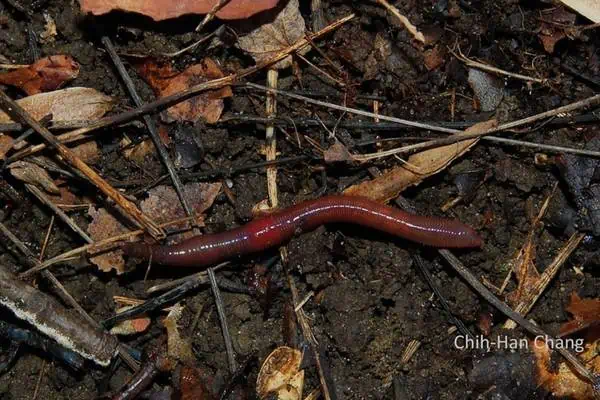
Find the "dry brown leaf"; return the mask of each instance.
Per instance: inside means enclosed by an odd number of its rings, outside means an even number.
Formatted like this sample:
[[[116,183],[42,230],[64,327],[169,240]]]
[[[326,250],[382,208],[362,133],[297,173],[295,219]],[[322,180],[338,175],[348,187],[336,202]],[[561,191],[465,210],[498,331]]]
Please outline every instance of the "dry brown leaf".
[[[284,8],[280,11],[272,22],[264,23],[257,27],[246,35],[239,38],[238,45],[241,49],[249,53],[257,63],[270,59],[279,52],[294,44],[305,36],[306,28],[305,22],[300,12],[298,0],[290,0]],[[277,69],[285,69],[292,65],[292,57],[289,56],[270,67]],[[310,49],[306,47],[299,52],[304,55]]]
[[[163,321],[163,324],[167,331],[167,352],[169,357],[187,364],[191,363],[195,358],[192,351],[191,343],[179,333],[178,322],[181,318],[183,311],[183,306],[179,304],[174,305]]]
[[[113,11],[122,11],[133,12],[145,15],[157,21],[173,18],[188,14],[207,14],[217,4],[219,0],[180,0],[176,1],[166,0],[80,0],[82,12],[97,15],[101,15]],[[220,11],[216,13],[217,17],[223,19],[245,19],[255,14],[272,8],[277,4],[278,0],[230,0]]]
[[[120,146],[123,151],[123,155],[129,160],[136,162],[138,164],[142,164],[147,156],[155,153],[155,147],[153,141],[150,139],[146,139],[135,145],[131,145],[132,141],[127,138],[123,138],[120,142]]]
[[[35,119],[39,120],[48,115],[52,115],[52,121],[57,122],[82,121],[92,121],[101,117],[113,108],[115,103],[113,99],[92,88],[73,87],[46,93],[42,93],[26,97],[16,102],[22,107]],[[0,133],[0,159],[5,157],[6,153],[12,144],[12,137],[4,134]],[[9,123],[14,121],[5,113],[0,110],[0,123]]]
[[[26,68],[20,68],[0,75],[0,83],[20,88],[29,95],[56,90],[65,83],[78,77],[80,65],[70,56],[66,55],[55,55],[40,59]]]
[[[434,70],[440,67],[444,63],[446,54],[447,52],[445,46],[437,45],[432,48],[425,51],[423,55],[424,59],[424,63],[427,69],[430,71]]]
[[[566,309],[573,317],[573,319],[561,325],[560,330],[561,335],[568,334],[589,326],[596,326],[600,321],[600,299],[581,299],[574,291],[571,295],[570,302]]]
[[[162,62],[149,58],[147,58],[136,64],[136,70],[151,87],[159,98],[175,94],[207,81],[224,77],[224,75],[216,63],[211,58],[205,58],[198,64],[193,65],[180,73],[174,69],[170,63]],[[227,86],[219,89],[206,91],[201,94],[167,109],[168,116],[174,120],[193,122],[203,118],[209,123],[214,123],[219,120],[224,106],[223,98],[232,96],[231,88]]]
[[[284,346],[281,346],[272,351],[263,363],[258,375],[256,388],[259,398],[264,399],[271,393],[276,393],[279,400],[298,400],[302,399],[303,386],[304,382],[304,371],[300,369],[302,358],[302,354],[299,350]]]
[[[8,167],[12,175],[16,178],[22,181],[39,187],[45,190],[46,192],[54,194],[59,194],[60,190],[46,171],[38,165],[25,161],[17,161],[10,164]]]
[[[0,133],[0,160],[5,158],[6,153],[10,150],[12,145],[13,145],[13,138],[10,136]]]
[[[88,232],[90,236],[94,241],[98,241],[122,234],[129,231],[115,216],[103,208],[96,210],[93,206],[89,206],[88,215],[92,218],[92,222],[88,226]],[[114,269],[117,274],[122,274],[125,270],[125,264],[122,250],[118,249],[90,256],[90,261],[104,272],[109,272]]]
[[[140,206],[142,211],[156,222],[161,223],[183,218],[186,216],[175,190],[170,186],[158,186],[148,191],[148,198],[143,200]],[[197,215],[204,213],[213,203],[221,188],[221,183],[189,183],[184,186],[184,193],[189,203]],[[181,226],[172,228],[181,230]]]
[[[92,140],[79,144],[74,147],[70,148],[73,154],[78,157],[87,164],[95,164],[100,158],[100,154],[97,142]]]
[[[148,198],[141,202],[141,210],[150,218],[157,223],[163,223],[182,218],[186,216],[176,192],[169,186],[159,186],[148,191]],[[197,216],[197,224],[202,227],[203,219],[201,214],[211,206],[219,192],[221,187],[221,183],[191,183],[184,186],[184,192],[188,201],[192,206]],[[88,232],[94,241],[98,241],[125,233],[130,231],[111,214],[103,208],[96,210],[90,206],[89,215],[93,219],[88,228]],[[118,274],[123,274],[125,265],[122,249],[118,249],[91,256],[90,261],[103,271],[108,272],[114,268]],[[174,241],[186,238],[194,233],[188,232],[172,236],[169,238]],[[183,223],[177,226],[173,225],[171,229],[183,229],[187,224]]]
[[[473,139],[420,152],[411,156],[406,163],[390,170],[375,179],[351,186],[345,190],[343,194],[366,197],[383,203],[397,197],[400,192],[409,186],[417,185],[426,178],[443,170],[452,162],[468,151],[479,139]],[[475,125],[458,135],[484,132],[497,126],[497,120],[489,120]]]
[[[215,398],[211,390],[207,384],[207,382],[212,382],[213,380],[212,374],[208,374],[207,372],[200,368],[182,365],[179,380],[180,397],[177,397],[178,400],[214,400]]]
[[[55,205],[59,207],[81,205],[85,203],[89,204],[93,203],[93,200],[84,195],[81,199],[70,191],[68,186],[63,186],[64,182],[57,178],[57,184],[59,187],[60,193],[55,195],[50,195],[49,197]]]
[[[544,19],[541,24],[538,36],[543,45],[547,53],[553,54],[556,43],[568,36],[575,24],[576,15],[567,11],[564,7],[556,7],[551,12],[544,15]]]
[[[589,19],[595,23],[600,23],[600,3],[596,0],[558,0],[562,3],[576,11],[580,14]]]
[[[538,385],[550,392],[557,398],[566,398],[578,400],[590,400],[595,399],[593,389],[589,382],[582,380],[580,376],[574,372],[569,364],[564,361],[560,362],[557,367],[551,360],[552,350],[546,345],[538,339],[532,346],[534,355],[536,359],[537,381]],[[586,338],[585,350],[579,356],[589,370],[596,374],[600,372],[600,357],[598,354],[598,334],[595,338],[588,335]]]
[[[336,142],[326,150],[323,152],[324,159],[326,163],[339,162],[345,162],[353,160],[352,156],[345,145],[340,142]]]
[[[75,87],[34,95],[18,100],[17,103],[27,111],[34,119],[39,120],[46,116],[51,114],[54,122],[84,121],[97,119],[101,117],[114,107],[115,101],[112,97],[106,95],[92,88]],[[4,112],[0,112],[0,123],[6,123],[13,122],[11,118]]]

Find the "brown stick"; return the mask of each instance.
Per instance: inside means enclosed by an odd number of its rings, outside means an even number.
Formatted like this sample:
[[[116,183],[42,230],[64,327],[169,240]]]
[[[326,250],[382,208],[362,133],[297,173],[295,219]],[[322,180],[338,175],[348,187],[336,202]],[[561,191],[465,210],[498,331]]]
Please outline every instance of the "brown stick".
[[[126,215],[135,221],[139,226],[143,228],[156,239],[164,238],[164,231],[157,226],[150,218],[145,215],[131,202],[126,199],[115,189],[69,149],[58,141],[50,131],[41,125],[25,110],[0,90],[0,106],[13,120],[25,123],[35,130],[39,134],[53,147],[57,150],[61,157],[84,175],[105,194],[110,198],[125,211]]]

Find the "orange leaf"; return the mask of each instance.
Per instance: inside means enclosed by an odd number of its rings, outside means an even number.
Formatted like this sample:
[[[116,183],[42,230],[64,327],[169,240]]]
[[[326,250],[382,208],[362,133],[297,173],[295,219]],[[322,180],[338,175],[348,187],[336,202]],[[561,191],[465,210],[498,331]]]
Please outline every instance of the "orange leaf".
[[[67,55],[56,55],[47,57],[41,59],[27,67],[14,70],[0,75],[0,83],[20,88],[29,95],[55,90],[60,87],[66,82],[75,79],[79,73],[79,64],[71,57]]]
[[[181,73],[174,70],[170,64],[147,58],[135,67],[138,72],[153,89],[158,97],[165,97],[180,92],[207,81],[224,77],[224,75],[215,62],[211,58],[206,58],[199,63],[189,67]],[[198,96],[169,108],[167,112],[171,119],[183,121],[195,121],[203,117],[209,123],[215,123],[219,119],[224,107],[223,98],[233,95],[229,86],[220,89],[207,91]]]
[[[188,14],[207,14],[218,2],[218,0],[180,0],[176,1],[166,0],[80,0],[81,8],[83,12],[87,12],[97,15],[105,14],[111,11],[123,11],[140,13],[149,17],[157,21],[173,18]],[[217,17],[223,19],[243,19],[265,10],[271,9],[277,4],[278,0],[230,0],[220,11],[216,13]]]
[[[581,299],[574,291],[571,296],[569,305],[565,309],[573,315],[573,319],[561,325],[560,330],[561,335],[562,335],[577,331],[588,326],[596,324],[600,321],[600,299]]]

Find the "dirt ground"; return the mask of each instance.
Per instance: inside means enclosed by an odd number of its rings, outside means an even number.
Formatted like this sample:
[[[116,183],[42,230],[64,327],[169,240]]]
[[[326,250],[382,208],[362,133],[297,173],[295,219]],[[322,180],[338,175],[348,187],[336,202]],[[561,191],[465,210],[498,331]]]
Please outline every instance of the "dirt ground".
[[[455,318],[476,335],[528,338],[523,329],[501,330],[506,317],[489,305],[432,249],[352,225],[334,224],[297,236],[287,245],[288,261],[283,266],[277,249],[235,260],[219,274],[247,292],[221,291],[238,364],[246,366],[227,398],[256,398],[255,383],[261,363],[274,348],[288,343],[304,351],[305,396],[320,386],[314,351],[296,325],[290,328],[292,295],[284,270],[288,268],[301,298],[313,294],[303,307],[313,331],[332,399],[531,399],[554,398],[538,382],[530,351],[458,349]],[[373,112],[373,96],[378,99],[379,114],[418,121],[474,123],[496,117],[502,124],[593,96],[599,72],[596,29],[563,36],[550,53],[540,38],[555,6],[546,2],[492,1],[400,1],[393,4],[416,26],[436,41],[419,45],[390,12],[374,1],[323,0],[324,17],[329,23],[354,12],[357,17],[315,42],[321,51],[312,50],[302,58],[294,58],[294,66],[280,72],[278,88],[350,107]],[[579,162],[555,152],[482,140],[444,171],[401,193],[421,214],[452,216],[474,227],[485,240],[483,248],[454,252],[466,267],[493,291],[502,286],[543,202],[558,185],[536,239],[534,266],[542,273],[577,229],[588,235],[565,262],[526,318],[553,335],[571,317],[566,308],[573,293],[592,300],[600,297],[597,249],[593,219],[587,226],[578,219],[586,208],[574,195],[565,166]],[[142,99],[152,101],[156,95],[129,65],[128,55],[156,55],[181,49],[203,36],[193,31],[202,17],[190,16],[159,22],[131,14],[115,13],[100,17],[83,16],[75,0],[10,0],[0,4],[0,54],[16,65],[34,62],[30,32],[39,36],[45,29],[44,13],[53,18],[58,32],[53,42],[34,41],[40,55],[69,54],[81,65],[79,76],[67,86],[92,87],[118,100],[113,115],[135,108],[99,38],[107,35],[124,59]],[[216,124],[180,122],[163,124],[173,143],[189,135],[196,165],[179,170],[184,182],[221,182],[224,188],[206,212],[204,233],[225,231],[251,220],[254,206],[268,197],[265,167],[243,168],[264,161],[265,123],[241,120],[239,116],[265,117],[265,92],[235,88]],[[278,158],[296,157],[277,165],[280,207],[339,191],[403,163],[397,157],[380,158],[367,163],[324,162],[307,138],[327,149],[339,139],[353,154],[374,152],[440,136],[424,130],[362,128],[295,125],[282,122],[276,127]],[[133,371],[120,361],[104,369],[90,363],[77,372],[41,350],[22,345],[14,362],[0,378],[0,399],[87,399],[109,396],[126,383]],[[152,267],[145,283],[146,264],[128,261],[126,274],[101,272],[85,258],[53,266],[51,270],[86,311],[99,322],[114,314],[113,295],[145,299],[147,287],[187,275],[189,271]],[[181,331],[188,339],[214,399],[231,383],[224,339],[210,286],[205,285],[185,296]],[[142,123],[97,131],[100,158],[91,166],[111,184],[140,201],[166,171],[154,152],[138,162],[127,159],[119,145],[124,135],[138,142],[148,135]],[[6,169],[0,181],[0,221],[38,256],[54,214],[26,190]],[[483,111],[468,80],[468,68],[448,51],[459,48],[468,56],[507,71],[543,79],[542,83],[499,77],[503,98],[492,110]],[[593,142],[598,130],[596,123],[533,125],[512,138],[580,149]],[[226,75],[253,65],[253,59],[229,42],[213,46],[202,45],[171,60],[179,71],[208,56],[217,61]],[[308,118],[351,123],[365,118],[281,97],[277,105],[278,115],[293,120]],[[56,218],[44,256],[46,260],[85,243],[68,226]],[[162,312],[153,312],[151,327],[144,333],[120,339],[146,353],[163,341]],[[14,245],[2,236],[0,264],[15,272],[29,269]],[[108,204],[91,185],[51,173],[52,179],[63,179],[79,195],[87,195],[96,205]],[[156,395],[165,387],[178,387],[175,373],[158,377],[142,396]],[[256,274],[270,279],[269,294],[260,296],[251,290]],[[91,220],[86,208],[67,212],[85,230]],[[452,313],[447,313],[420,270],[419,263],[431,274],[432,281]],[[313,16],[309,1],[301,1],[301,11],[310,28]],[[264,85],[267,76],[264,69],[246,80]],[[460,195],[465,197],[444,214],[439,208]],[[512,276],[500,299],[514,291],[518,283]],[[54,295],[47,282],[36,277],[36,286]],[[343,90],[322,74],[323,70],[345,84]],[[408,360],[402,359],[411,343],[419,346]],[[25,96],[18,89],[6,88],[12,99]],[[203,32],[213,32],[222,22],[210,22]],[[574,27],[591,23],[577,15]],[[376,142],[387,137],[404,137],[400,141]],[[588,168],[595,168],[596,158],[586,158]],[[595,192],[583,187],[592,199]]]

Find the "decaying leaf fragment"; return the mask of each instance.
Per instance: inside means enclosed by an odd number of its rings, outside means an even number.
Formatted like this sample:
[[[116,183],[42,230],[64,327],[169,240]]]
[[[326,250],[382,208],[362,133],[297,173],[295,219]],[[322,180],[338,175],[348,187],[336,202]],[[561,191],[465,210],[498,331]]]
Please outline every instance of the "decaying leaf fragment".
[[[9,170],[14,177],[24,182],[40,187],[49,193],[55,194],[59,194],[60,190],[46,171],[38,165],[25,161],[17,161],[9,164]]]
[[[133,335],[138,334],[145,331],[150,325],[151,321],[149,317],[145,316],[141,316],[123,321],[121,321],[115,325],[110,329],[110,333],[116,335]],[[117,314],[121,313],[135,307],[133,304],[128,306],[121,307],[116,310]]]
[[[304,37],[306,30],[306,24],[300,12],[298,0],[290,0],[284,8],[280,11],[272,22],[261,24],[247,34],[239,38],[238,45],[241,49],[249,53],[257,63],[271,58],[281,51],[296,43],[296,42]],[[291,66],[292,57],[289,56],[270,67],[277,69],[284,69]],[[307,46],[299,52],[303,55],[310,50]]]
[[[299,350],[284,346],[275,349],[265,360],[262,365],[258,375],[256,388],[258,395],[261,399],[267,398],[270,393],[276,393],[278,400],[298,400],[302,399],[303,386],[304,382],[304,370],[300,370],[300,366],[302,359],[302,354]]]
[[[38,94],[26,97],[16,102],[29,113],[34,119],[39,120],[48,115],[52,115],[52,121],[57,122],[82,121],[94,120],[100,118],[114,107],[116,101],[111,97],[106,95],[92,88],[78,87],[74,87]],[[6,123],[13,122],[11,118],[5,113],[0,110],[0,123]]]
[[[101,15],[113,11],[122,11],[133,12],[145,15],[157,21],[173,18],[188,14],[207,14],[220,0],[180,0],[176,1],[168,0],[80,0],[81,8],[84,13],[91,13],[95,15]],[[278,0],[231,0],[215,15],[222,19],[245,19],[255,14],[272,8],[277,4]]]
[[[550,392],[557,398],[567,398],[577,400],[592,400],[596,398],[591,384],[577,375],[566,361],[562,361],[555,365],[551,358],[553,351],[538,338],[532,346],[534,355],[536,359],[537,380],[538,384]],[[597,374],[600,373],[600,357],[598,350],[600,336],[596,334],[595,338],[589,335],[586,338],[585,350],[578,356],[590,371]]]
[[[543,45],[545,50],[551,55],[554,51],[555,45],[564,38],[569,36],[574,30],[576,15],[568,11],[563,7],[557,7],[545,14],[540,26],[538,36]]]
[[[159,186],[148,191],[148,198],[141,202],[140,209],[156,223],[163,223],[183,218],[186,216],[179,199],[173,188],[169,186]],[[88,232],[93,240],[98,241],[123,234],[129,231],[115,216],[104,208],[96,209],[90,206],[89,213],[92,221],[88,227]],[[184,186],[184,192],[188,201],[192,206],[198,218],[196,222],[198,226],[203,226],[203,217],[200,215],[212,205],[221,188],[221,183],[191,183]],[[91,254],[90,261],[103,271],[108,272],[114,269],[119,275],[124,272],[125,264],[122,250],[118,249],[98,254]],[[192,235],[189,231],[169,237],[173,240],[181,240]],[[173,229],[183,229],[187,224],[183,223],[178,226],[173,226]]]
[[[22,107],[35,119],[39,120],[48,115],[52,115],[53,122],[90,121],[98,119],[112,109],[115,103],[113,99],[92,88],[75,87],[50,92],[37,94],[18,100],[17,103]],[[0,159],[4,158],[6,154],[10,149],[13,144],[13,137],[6,134],[0,133]],[[14,121],[5,113],[0,110],[0,123],[9,123]],[[16,146],[15,149],[19,149],[25,146],[28,142],[21,142],[21,146]]]
[[[184,307],[177,303],[162,322],[167,331],[168,338],[167,342],[168,354],[170,358],[178,360],[184,363],[190,363],[195,359],[192,350],[191,343],[181,336],[178,326],[178,322],[181,318]]]
[[[111,237],[123,234],[129,231],[116,217],[104,208],[96,209],[92,206],[89,207],[88,213],[92,220],[87,229],[90,236],[93,240],[98,241]],[[118,249],[107,252],[103,252],[99,254],[91,255],[90,262],[97,266],[102,272],[109,272],[114,269],[117,274],[122,274],[125,270],[125,264],[122,250]]]
[[[185,218],[186,214],[182,207],[178,196],[174,189],[170,186],[161,185],[148,191],[148,197],[142,201],[140,207],[143,212],[158,223],[163,223],[179,219]],[[184,185],[184,193],[188,202],[192,207],[197,216],[199,216],[211,207],[221,188],[221,183],[203,183],[197,182]],[[178,241],[182,240],[194,234],[191,232],[184,233],[168,237],[173,241]],[[173,225],[171,229],[176,230],[184,228],[187,224],[183,223],[178,226]],[[203,219],[197,221],[202,225]]]
[[[573,319],[561,325],[560,330],[561,335],[569,334],[591,326],[598,326],[600,321],[600,299],[581,299],[575,291],[571,295],[570,302],[566,309],[573,317]]]
[[[149,58],[146,58],[135,66],[141,77],[151,86],[158,97],[165,97],[180,92],[207,81],[224,77],[223,73],[215,62],[209,58],[205,58],[199,63],[191,66],[182,72],[175,71],[170,63],[163,62]],[[219,119],[224,108],[223,98],[232,96],[231,88],[227,86],[219,89],[210,90],[167,109],[167,114],[170,119],[182,121],[196,121],[202,118],[209,123],[216,123]]]
[[[420,152],[411,156],[406,163],[392,169],[375,179],[351,186],[345,190],[343,194],[366,197],[377,201],[384,202],[397,197],[400,192],[409,186],[417,185],[430,176],[442,171],[456,159],[463,155],[479,140],[473,139]],[[489,120],[475,125],[466,130],[464,134],[469,134],[488,131],[498,125],[496,120]]]
[[[26,93],[30,95],[51,91],[57,89],[67,82],[74,79],[78,76],[80,67],[78,63],[69,55],[53,55],[39,60],[27,67],[0,74],[0,83],[7,85],[18,87]]]

